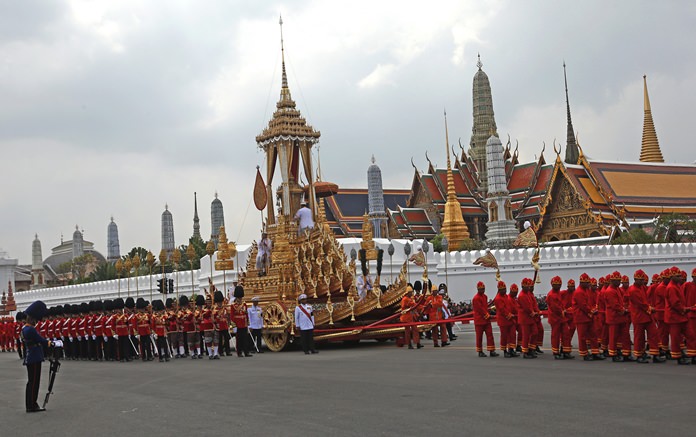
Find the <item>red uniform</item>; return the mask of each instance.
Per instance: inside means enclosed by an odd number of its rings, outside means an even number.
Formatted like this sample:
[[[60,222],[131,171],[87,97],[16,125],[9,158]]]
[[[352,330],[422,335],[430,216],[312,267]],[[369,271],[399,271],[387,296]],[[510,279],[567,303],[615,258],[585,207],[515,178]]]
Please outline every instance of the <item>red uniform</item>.
[[[443,320],[443,297],[433,292],[426,299],[425,306],[428,310],[428,320],[435,322]],[[448,335],[445,323],[436,323],[431,331],[432,338],[436,347],[439,347],[438,341],[441,340],[442,344],[444,345],[448,344]]]
[[[633,325],[634,333],[634,341],[633,350],[634,356],[639,357],[644,353],[645,348],[646,332],[649,348],[649,354],[655,356],[659,355],[659,346],[657,328],[652,316],[654,311],[648,300],[647,293],[647,287],[643,286],[638,286],[634,284],[628,290],[630,314]]]
[[[572,295],[572,302],[574,322],[578,333],[578,350],[580,355],[584,357],[588,355],[588,342],[591,348],[589,353],[594,354],[599,354],[597,342],[597,337],[594,333],[593,319],[594,317],[594,311],[593,292],[582,283]]]
[[[563,334],[566,329],[567,320],[565,314],[560,292],[552,289],[547,295],[546,300],[548,311],[548,321],[551,326],[551,343],[552,353],[555,355],[560,355],[562,351],[562,346]]]
[[[687,347],[687,356],[692,357],[696,356],[696,345],[694,342],[693,336],[688,333],[688,313],[686,308],[683,287],[673,281],[666,287],[665,312],[665,322],[669,327],[671,350],[672,358],[678,359],[682,357],[681,347],[683,339],[686,339]]]
[[[472,302],[475,329],[476,333],[476,349],[478,353],[483,351],[482,344],[484,332],[486,336],[487,350],[490,351],[495,351],[495,345],[493,337],[490,315],[488,308],[488,299],[483,291],[479,290],[479,292],[473,297]]]
[[[500,332],[500,348],[504,351],[507,349],[514,349],[516,345],[516,327],[514,317],[515,315],[512,310],[513,302],[510,300],[508,295],[503,293],[498,293],[494,299],[494,304],[496,308],[496,319]]]
[[[535,311],[534,309],[536,300],[532,292],[528,291],[522,290],[518,297],[519,310],[518,313],[518,319],[521,331],[521,343],[523,353],[529,353],[529,349],[532,344],[534,332],[536,328]]]
[[[416,304],[413,298],[408,296],[404,296],[401,301],[401,310],[400,321],[403,323],[410,323],[416,321],[415,318],[414,312]],[[408,344],[412,348],[412,343],[418,345],[420,344],[420,337],[419,332],[416,326],[404,326],[404,344]]]
[[[574,337],[576,329],[574,320],[572,298],[574,291],[566,290],[560,290],[560,295],[566,320],[565,329],[562,335],[562,349],[564,353],[572,353],[572,338]]]
[[[232,304],[230,309],[231,319],[237,328],[248,328],[248,317],[246,305],[243,303],[239,304]]]
[[[696,281],[692,281],[684,284],[684,290],[685,303],[686,307],[691,309],[688,313],[688,330],[689,334],[692,338],[696,337]],[[687,352],[691,356],[696,356],[696,350],[690,350],[687,346]]]
[[[667,284],[669,283],[669,279],[664,279],[661,283],[657,284],[653,292],[652,298],[654,307],[656,312],[655,317],[658,327],[658,332],[660,347],[663,351],[669,351],[669,327],[665,321],[665,302],[667,294]]]
[[[624,305],[623,296],[618,288],[612,285],[608,285],[603,293],[605,300],[605,308],[606,322],[609,332],[609,355],[613,357],[617,356],[617,350],[621,349],[624,356],[630,355],[630,342],[629,333],[625,328],[625,317],[628,312]]]

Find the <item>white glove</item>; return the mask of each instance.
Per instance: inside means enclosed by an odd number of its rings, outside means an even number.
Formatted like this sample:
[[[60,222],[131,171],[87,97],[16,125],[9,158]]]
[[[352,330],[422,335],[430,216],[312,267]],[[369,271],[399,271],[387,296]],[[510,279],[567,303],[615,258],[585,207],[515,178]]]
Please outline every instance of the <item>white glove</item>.
[[[71,343],[73,340],[74,339],[70,336],[68,337],[70,341]]]
[[[120,337],[118,335],[114,335],[114,339],[118,340],[117,339]]]
[[[158,335],[157,334],[153,334],[154,339],[157,340],[158,339]]]
[[[96,340],[96,336],[94,333],[92,336],[92,340]]]
[[[77,340],[80,341],[82,340],[82,337],[81,336],[77,336]]]
[[[61,340],[57,340],[53,342],[53,346],[56,347],[63,347],[63,342]]]
[[[103,336],[103,338],[104,342],[108,342],[108,336]]]
[[[140,337],[140,335],[136,334],[135,337],[137,339],[141,338]]]

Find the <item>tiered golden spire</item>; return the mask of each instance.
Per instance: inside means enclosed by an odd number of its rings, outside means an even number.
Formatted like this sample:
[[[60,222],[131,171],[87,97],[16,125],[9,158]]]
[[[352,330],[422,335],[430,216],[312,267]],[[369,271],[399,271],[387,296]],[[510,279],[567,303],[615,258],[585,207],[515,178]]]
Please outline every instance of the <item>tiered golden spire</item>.
[[[445,208],[444,220],[441,231],[447,239],[450,247],[457,250],[463,241],[470,238],[467,225],[464,220],[460,205],[456,195],[453,176],[450,159],[447,121],[445,112],[444,116],[445,120],[446,140],[447,172],[447,198]]]
[[[644,74],[644,120],[641,151],[640,158],[640,162],[664,162],[664,159],[660,149],[653,121],[648,93],[646,76]]]
[[[296,103],[292,99],[288,84],[284,55],[284,43],[282,31],[282,27],[283,21],[281,16],[279,21],[281,33],[282,76],[282,82],[280,98],[276,105],[276,109],[271,120],[268,125],[261,134],[255,138],[260,147],[265,148],[271,140],[290,136],[303,138],[313,142],[317,142],[320,136],[320,132],[314,130],[301,115],[299,110],[296,109]]]

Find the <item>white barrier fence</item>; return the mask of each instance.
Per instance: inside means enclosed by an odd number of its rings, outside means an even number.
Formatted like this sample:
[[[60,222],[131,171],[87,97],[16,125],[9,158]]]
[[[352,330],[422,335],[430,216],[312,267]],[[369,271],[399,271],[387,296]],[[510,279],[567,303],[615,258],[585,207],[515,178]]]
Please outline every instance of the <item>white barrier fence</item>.
[[[642,269],[650,276],[676,264],[689,273],[696,265],[696,243],[667,243],[665,244],[549,247],[542,248],[540,253],[541,283],[536,286],[535,294],[546,294],[550,288],[550,278],[557,275],[566,280],[572,278],[576,280],[584,272],[596,278],[617,270],[631,278],[635,270]],[[431,244],[426,257],[430,280],[435,284],[447,283],[450,297],[456,302],[470,300],[476,292],[475,284],[481,280],[486,284],[488,297],[492,298],[496,291],[495,270],[473,265],[473,261],[487,252],[472,251],[433,253]],[[73,304],[92,300],[131,296],[150,300],[151,292],[149,275],[138,277],[138,291],[135,287],[135,278],[106,281],[18,292],[14,295],[18,308],[23,309],[35,300],[41,299],[49,306],[68,303]],[[209,277],[218,289],[231,289],[237,277],[237,270],[222,272],[211,268],[217,260],[215,256],[201,259],[201,270],[178,272],[178,293],[189,295],[208,287]],[[519,284],[524,277],[532,277],[534,272],[530,264],[534,249],[492,250],[499,264],[502,278],[509,285],[515,283]],[[403,250],[408,240],[375,239],[376,245],[384,250],[381,284],[388,284],[397,276],[406,257]],[[238,256],[234,259],[236,268],[245,269],[250,246],[240,246]],[[360,250],[360,239],[349,238],[340,240],[349,260],[351,249]],[[422,277],[423,269],[410,262],[409,271],[409,281],[414,282]],[[164,297],[156,290],[156,280],[162,276],[153,274],[152,298],[156,299]],[[422,247],[422,240],[410,241],[412,255]],[[390,257],[387,250],[390,243],[394,245],[394,255]],[[371,275],[377,274],[373,264]],[[176,280],[173,272],[167,276]]]

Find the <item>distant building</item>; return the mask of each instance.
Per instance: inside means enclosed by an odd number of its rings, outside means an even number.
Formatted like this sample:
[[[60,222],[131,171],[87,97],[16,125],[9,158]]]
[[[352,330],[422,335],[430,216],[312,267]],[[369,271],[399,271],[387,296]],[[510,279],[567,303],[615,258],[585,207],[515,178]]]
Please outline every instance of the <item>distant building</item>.
[[[121,257],[120,252],[120,245],[119,240],[118,229],[117,225],[114,221],[114,217],[111,217],[111,221],[108,226],[107,231],[107,260],[112,263],[117,261]]]
[[[173,217],[171,213],[168,209],[168,205],[165,205],[165,210],[162,214],[161,219],[161,236],[162,250],[165,250],[168,254],[172,252],[175,248],[175,243],[173,221]]]
[[[223,205],[221,201],[218,197],[218,193],[215,191],[215,199],[211,203],[211,238],[214,242],[217,248],[218,238],[220,227],[224,225],[224,216]]]

